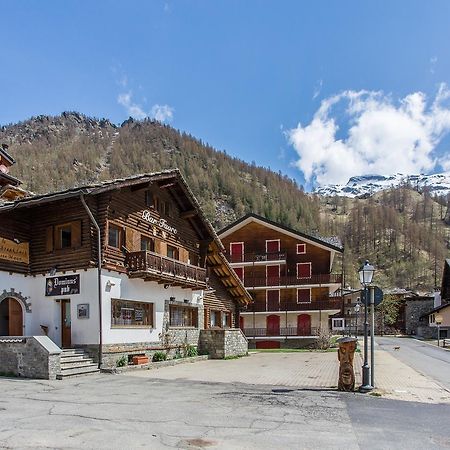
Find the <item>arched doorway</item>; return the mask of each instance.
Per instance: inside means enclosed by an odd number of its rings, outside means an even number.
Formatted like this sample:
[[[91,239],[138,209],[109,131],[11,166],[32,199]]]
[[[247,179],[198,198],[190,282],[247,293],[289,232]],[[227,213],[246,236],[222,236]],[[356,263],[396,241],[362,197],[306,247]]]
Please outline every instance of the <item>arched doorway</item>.
[[[267,325],[267,335],[270,336],[279,336],[280,334],[280,316],[276,315],[268,315],[267,318],[266,327]]]
[[[12,298],[6,298],[0,302],[0,335],[7,336],[23,336],[23,313],[21,304],[16,299]]]
[[[297,334],[300,336],[311,336],[311,316],[307,314],[299,314],[297,320]]]

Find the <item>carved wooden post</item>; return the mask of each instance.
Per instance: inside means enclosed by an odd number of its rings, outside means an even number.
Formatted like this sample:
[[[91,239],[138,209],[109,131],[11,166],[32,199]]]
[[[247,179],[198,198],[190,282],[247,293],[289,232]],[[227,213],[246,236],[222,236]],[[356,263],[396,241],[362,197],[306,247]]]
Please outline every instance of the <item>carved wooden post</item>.
[[[339,346],[338,353],[338,359],[340,364],[339,369],[339,373],[338,390],[343,391],[353,391],[355,384],[355,377],[353,365],[354,353],[356,349],[357,339],[352,337],[345,337],[337,340]]]

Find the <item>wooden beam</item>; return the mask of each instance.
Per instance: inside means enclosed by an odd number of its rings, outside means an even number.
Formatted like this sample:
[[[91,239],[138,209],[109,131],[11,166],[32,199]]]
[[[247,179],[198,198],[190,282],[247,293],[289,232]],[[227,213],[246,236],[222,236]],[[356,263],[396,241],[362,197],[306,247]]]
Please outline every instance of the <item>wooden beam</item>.
[[[174,186],[177,183],[175,182],[169,182],[171,183],[167,183],[159,185],[159,188],[162,189],[166,189],[166,188]]]
[[[195,210],[191,210],[185,211],[180,213],[180,218],[184,219],[191,218],[197,215],[198,213],[198,211],[194,209]]]

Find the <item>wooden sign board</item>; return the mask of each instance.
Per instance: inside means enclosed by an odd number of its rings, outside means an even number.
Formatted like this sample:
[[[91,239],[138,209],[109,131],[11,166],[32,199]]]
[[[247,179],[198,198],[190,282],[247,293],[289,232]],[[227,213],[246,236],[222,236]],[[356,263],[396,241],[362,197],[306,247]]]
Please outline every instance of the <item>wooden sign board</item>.
[[[17,243],[8,239],[0,237],[0,259],[5,260],[12,262],[18,263],[29,264],[29,242]]]

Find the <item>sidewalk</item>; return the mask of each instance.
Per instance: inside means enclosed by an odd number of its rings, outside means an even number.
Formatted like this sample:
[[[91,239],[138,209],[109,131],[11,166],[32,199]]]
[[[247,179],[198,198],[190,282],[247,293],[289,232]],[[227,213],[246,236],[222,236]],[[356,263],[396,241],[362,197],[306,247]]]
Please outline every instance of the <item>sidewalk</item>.
[[[156,370],[144,370],[125,374],[127,376],[171,380],[188,380],[212,383],[232,383],[320,389],[337,389],[339,365],[336,352],[297,352],[295,353],[253,353],[248,357],[232,360],[211,360],[185,365],[163,368]],[[389,353],[376,347],[375,354],[375,380],[376,388],[372,394],[378,394],[384,398],[389,398],[406,401],[414,401],[428,403],[450,403],[450,392],[432,380],[419,373],[405,364],[399,361]],[[361,367],[363,362],[361,353],[356,353],[354,362],[356,386],[361,385]]]

